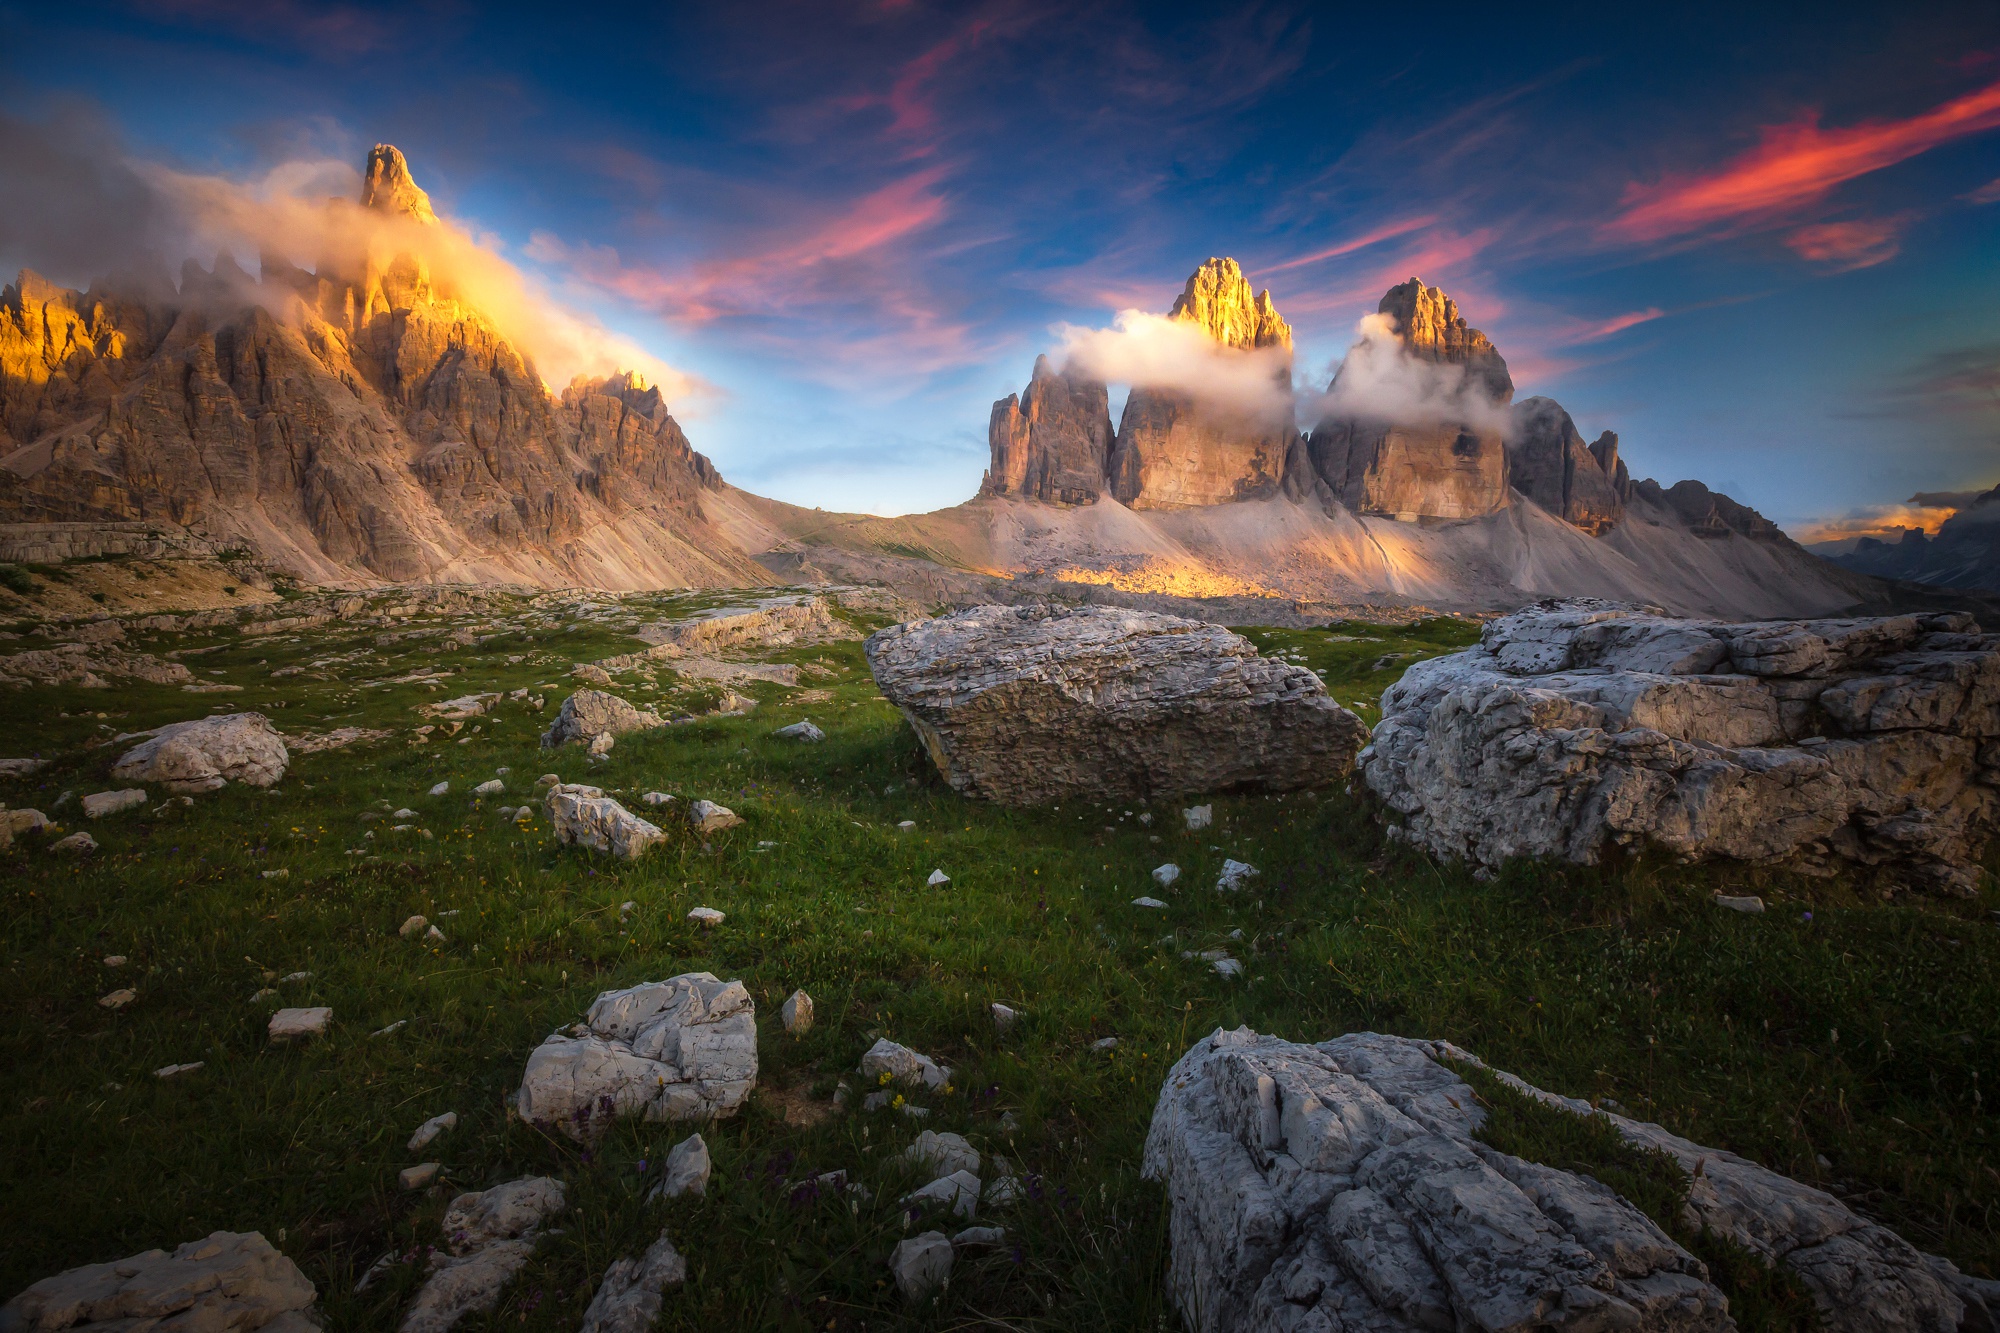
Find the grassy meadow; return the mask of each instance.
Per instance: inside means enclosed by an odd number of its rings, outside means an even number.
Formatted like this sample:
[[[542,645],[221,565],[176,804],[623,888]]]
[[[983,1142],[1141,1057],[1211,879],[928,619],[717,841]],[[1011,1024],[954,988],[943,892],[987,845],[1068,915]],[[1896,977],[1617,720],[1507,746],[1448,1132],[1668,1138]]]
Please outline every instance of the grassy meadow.
[[[1515,865],[1487,884],[1386,841],[1359,795],[1216,796],[1214,826],[1189,833],[1175,803],[998,810],[952,794],[870,680],[858,639],[766,654],[802,666],[801,687],[736,683],[759,707],[622,738],[604,763],[537,746],[579,663],[638,649],[632,623],[687,612],[702,598],[540,598],[388,626],[347,622],[253,638],[233,630],[132,642],[241,692],[193,695],[173,685],[25,689],[0,696],[0,757],[46,756],[47,769],[0,785],[6,805],[39,807],[63,827],[1,853],[0,1172],[0,1299],[55,1271],[225,1230],[261,1230],[316,1282],[330,1329],[393,1328],[452,1194],[535,1173],[568,1181],[570,1209],[498,1309],[463,1329],[574,1329],[604,1267],[668,1229],[690,1265],[661,1329],[1153,1329],[1177,1327],[1164,1297],[1165,1210],[1137,1165],[1161,1074],[1196,1036],[1239,1024],[1305,1041],[1363,1028],[1448,1039],[1547,1089],[1596,1098],[1822,1186],[1973,1273],[2000,1278],[2000,1124],[1984,1104],[2000,1065],[2000,901],[1862,900],[1839,882],[1645,862],[1588,870]],[[504,1103],[537,1041],[581,1016],[598,992],[697,969],[743,979],[759,1005],[761,1082],[744,1114],[704,1129],[716,1166],[705,1200],[641,1203],[682,1126],[624,1123],[590,1149],[509,1119]],[[392,730],[389,739],[296,757],[285,781],[86,821],[77,807],[126,747],[107,738],[220,707],[264,710],[287,734],[349,725]],[[922,1127],[957,1131],[1017,1166],[1027,1197],[978,1220],[1007,1227],[1006,1246],[959,1262],[947,1292],[912,1309],[891,1285],[884,1259],[910,1227],[896,1200],[919,1181],[897,1155]],[[504,817],[547,771],[635,800],[652,789],[729,805],[746,823],[706,839],[667,815],[668,842],[631,864],[554,843],[542,810],[525,826]],[[1447,618],[1410,625],[1245,630],[1262,651],[1305,661],[1362,714],[1412,660],[1471,642],[1476,626]],[[832,1112],[835,1085],[879,1035],[952,1066],[949,1093],[910,1096],[930,1114]],[[541,712],[509,699],[472,724],[415,738],[423,707],[455,694],[521,688],[546,698]],[[625,674],[614,691],[666,711],[700,711],[717,691]],[[274,1047],[264,1026],[277,1005],[331,1005],[327,1036]],[[787,1037],[777,1009],[800,986],[815,998],[817,1026]],[[396,1174],[423,1156],[446,1163],[445,1183],[406,1194]],[[404,1146],[419,1123],[450,1109],[461,1121],[420,1156]],[[1772,910],[1745,917],[1710,902],[1716,889],[1764,894]],[[1262,872],[1237,895],[1212,888],[1225,856]],[[52,854],[48,841],[84,827],[101,846],[87,858]],[[815,1192],[812,1176],[841,1168],[872,1198]],[[806,716],[827,732],[818,746],[770,734]],[[1190,954],[1220,948],[1244,964],[1233,981]],[[386,1252],[406,1258],[360,1294],[356,1279]],[[443,941],[400,939],[398,925],[421,912]],[[455,672],[443,685],[383,684],[422,669]],[[1004,1038],[988,1016],[995,1000],[1022,1011]],[[1148,872],[1171,860],[1184,876],[1163,892]],[[698,905],[728,914],[706,931],[685,918]],[[477,799],[471,788],[503,772],[506,794]],[[122,986],[138,994],[118,1011],[97,1001]],[[155,1068],[199,1061],[202,1068],[162,1081]]]

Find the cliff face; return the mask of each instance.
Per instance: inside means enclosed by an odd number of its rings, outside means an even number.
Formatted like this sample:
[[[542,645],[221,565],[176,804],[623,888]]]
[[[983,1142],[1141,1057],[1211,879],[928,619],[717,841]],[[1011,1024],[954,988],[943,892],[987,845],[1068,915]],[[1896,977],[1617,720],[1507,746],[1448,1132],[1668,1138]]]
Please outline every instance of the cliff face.
[[[1595,445],[1586,445],[1568,413],[1552,399],[1535,396],[1514,406],[1506,447],[1513,488],[1554,514],[1595,536],[1609,530],[1622,516],[1624,499],[1630,485],[1616,456],[1617,437],[1607,430]]]
[[[1016,495],[1049,503],[1085,504],[1094,502],[1104,491],[1113,434],[1108,408],[1108,392],[1105,384],[1054,372],[1045,356],[1037,358],[1030,384],[1023,394],[996,401],[988,428],[992,462],[981,486],[981,494]]]
[[[178,284],[119,280],[84,293],[53,287],[29,272],[0,292],[0,521],[169,521],[247,544],[305,578],[464,581],[486,579],[640,587],[767,581],[756,566],[706,524],[700,496],[720,478],[692,448],[656,392],[630,376],[572,384],[557,400],[495,327],[434,282],[420,260],[402,256],[313,273],[270,259],[255,278],[222,257],[211,272],[187,264]],[[436,225],[430,202],[395,149],[379,145],[370,155],[361,205]]]

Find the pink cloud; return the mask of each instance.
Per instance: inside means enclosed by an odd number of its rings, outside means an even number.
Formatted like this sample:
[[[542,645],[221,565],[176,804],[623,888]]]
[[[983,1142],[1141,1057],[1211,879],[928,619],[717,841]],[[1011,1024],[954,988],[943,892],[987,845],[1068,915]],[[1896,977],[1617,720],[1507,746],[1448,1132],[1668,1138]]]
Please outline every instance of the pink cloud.
[[[890,111],[890,120],[883,133],[890,137],[910,139],[928,135],[934,130],[937,118],[935,81],[943,69],[958,56],[977,44],[993,27],[991,21],[980,18],[902,65],[886,93],[862,93],[840,100],[840,109],[854,111],[882,107]],[[935,151],[936,143],[922,142],[912,147],[909,156],[923,156]]]
[[[1668,312],[1656,307],[1649,307],[1645,310],[1623,313],[1598,322],[1586,324],[1566,340],[1573,343],[1589,342],[1609,337],[1639,325],[1664,317]]]
[[[1608,234],[1631,241],[1656,241],[1717,227],[1783,217],[1822,199],[1839,184],[1893,165],[1952,140],[2000,127],[2000,81],[1905,119],[1869,121],[1840,129],[1822,129],[1815,110],[1790,124],[1763,128],[1759,145],[1710,174],[1672,178],[1654,185],[1629,184],[1623,198],[1623,211],[1606,226]]]
[[[1337,243],[1331,247],[1255,270],[1249,276],[1257,278],[1313,264],[1355,252],[1386,240],[1428,227],[1437,220],[1435,214],[1418,217],[1391,223],[1359,236]]]
[[[1966,199],[1975,204],[1982,205],[2000,202],[2000,177],[1992,181],[1969,194]]]
[[[1787,247],[1809,262],[1826,264],[1839,271],[1849,271],[1874,266],[1892,258],[1900,251],[1900,235],[1909,220],[1908,215],[1887,218],[1813,224],[1795,229],[1783,238]]]

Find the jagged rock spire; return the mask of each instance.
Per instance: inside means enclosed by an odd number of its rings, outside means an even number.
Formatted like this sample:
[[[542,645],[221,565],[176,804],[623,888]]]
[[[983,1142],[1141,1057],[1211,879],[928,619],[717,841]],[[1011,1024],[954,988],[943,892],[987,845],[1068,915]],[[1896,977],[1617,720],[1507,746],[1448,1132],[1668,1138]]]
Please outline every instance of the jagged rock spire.
[[[1292,348],[1292,330],[1275,309],[1268,290],[1255,293],[1234,258],[1212,257],[1194,271],[1170,313],[1171,318],[1196,324],[1224,345],[1245,350],[1274,346]]]
[[[1464,365],[1469,375],[1484,381],[1487,391],[1498,406],[1510,403],[1515,389],[1505,361],[1485,334],[1467,324],[1453,299],[1439,288],[1427,286],[1415,276],[1388,290],[1378,306],[1378,312],[1395,318],[1403,343],[1414,357],[1432,362]]]
[[[438,222],[427,193],[414,182],[403,154],[393,145],[377,144],[369,153],[361,201],[364,206],[392,213],[405,213],[424,225]]]

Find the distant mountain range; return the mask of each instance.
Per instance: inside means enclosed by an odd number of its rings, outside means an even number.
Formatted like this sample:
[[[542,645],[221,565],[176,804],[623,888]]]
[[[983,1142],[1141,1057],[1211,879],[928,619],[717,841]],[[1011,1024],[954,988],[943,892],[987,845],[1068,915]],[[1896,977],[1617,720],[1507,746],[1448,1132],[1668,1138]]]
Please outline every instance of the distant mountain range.
[[[1903,580],[1953,589],[2000,591],[2000,487],[1975,495],[1941,524],[1934,537],[1916,528],[1906,529],[1897,541],[1863,537],[1810,545],[1809,549],[1853,572],[1885,579]]]
[[[1302,432],[1290,377],[1291,331],[1266,292],[1253,292],[1234,260],[1211,259],[1192,274],[1169,318],[1212,339],[1216,358],[1275,368],[1262,405],[1216,404],[1198,382],[1134,386],[1113,429],[1107,384],[1040,358],[1025,390],[993,405],[989,467],[977,498],[931,514],[882,519],[801,509],[731,488],[690,444],[657,392],[632,375],[576,382],[554,395],[492,322],[402,254],[301,269],[270,258],[253,277],[225,258],[179,275],[109,279],[79,293],[26,274],[0,292],[0,524],[149,522],[244,546],[309,583],[500,582],[628,588],[741,585],[816,577],[879,578],[954,595],[1009,596],[1046,591],[1117,600],[1283,599],[1300,607],[1381,606],[1493,609],[1552,594],[1593,594],[1726,615],[1818,614],[1885,601],[1885,584],[1813,556],[1752,510],[1689,480],[1670,487],[1630,479],[1612,432],[1586,443],[1560,405],[1538,396],[1517,403],[1505,359],[1442,292],[1413,279],[1392,289]],[[399,151],[384,144],[370,153],[361,205],[434,227],[437,219]]]

